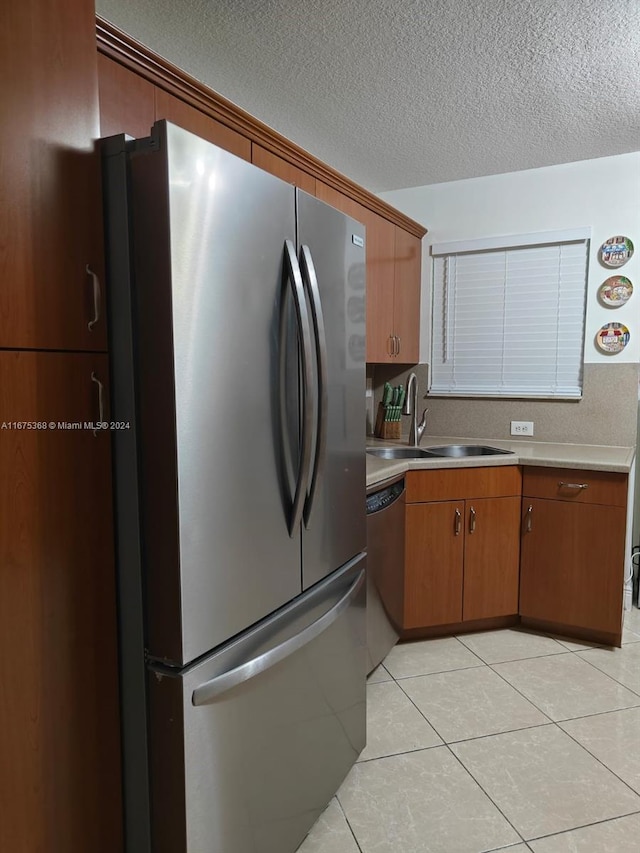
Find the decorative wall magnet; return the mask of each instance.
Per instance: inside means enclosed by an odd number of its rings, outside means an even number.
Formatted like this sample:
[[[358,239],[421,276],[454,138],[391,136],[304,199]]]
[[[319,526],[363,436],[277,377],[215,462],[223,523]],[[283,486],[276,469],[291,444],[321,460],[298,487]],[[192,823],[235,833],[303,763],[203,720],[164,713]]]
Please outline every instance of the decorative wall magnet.
[[[616,354],[622,351],[626,346],[630,338],[630,333],[627,327],[620,323],[610,323],[601,327],[596,336],[596,346],[603,352],[607,354]]]
[[[611,276],[603,282],[598,291],[598,296],[602,304],[608,307],[616,308],[625,304],[629,299],[633,292],[633,286],[631,281],[627,278],[623,276]]]
[[[599,254],[600,261],[605,267],[616,268],[620,267],[630,259],[634,251],[634,247],[632,242],[628,237],[622,236],[615,236],[610,238],[600,247]]]

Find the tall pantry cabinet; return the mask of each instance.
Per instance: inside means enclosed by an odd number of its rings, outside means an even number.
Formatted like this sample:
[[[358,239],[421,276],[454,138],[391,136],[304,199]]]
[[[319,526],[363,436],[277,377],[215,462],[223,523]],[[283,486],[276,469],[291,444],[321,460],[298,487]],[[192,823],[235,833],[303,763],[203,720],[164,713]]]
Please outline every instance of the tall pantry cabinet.
[[[20,853],[117,853],[122,849],[115,606],[110,479],[110,434],[84,429],[84,423],[105,417],[108,382],[104,311],[102,229],[98,162],[93,149],[99,133],[94,4],[86,0],[6,0],[0,13],[0,58],[4,133],[0,140],[0,576],[0,849]]]

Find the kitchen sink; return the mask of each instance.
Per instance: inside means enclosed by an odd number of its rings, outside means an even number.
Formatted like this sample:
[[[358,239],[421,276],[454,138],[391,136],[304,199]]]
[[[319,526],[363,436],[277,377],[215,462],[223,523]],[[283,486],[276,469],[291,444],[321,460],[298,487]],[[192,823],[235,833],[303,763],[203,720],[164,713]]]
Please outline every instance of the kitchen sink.
[[[435,455],[428,450],[416,447],[406,447],[373,447],[367,448],[367,453],[385,459],[402,459],[431,458]]]
[[[368,447],[366,453],[385,459],[426,459],[440,457],[446,457],[459,458],[510,454],[514,452],[485,445],[446,445],[426,448],[403,446],[405,447]]]
[[[435,456],[460,458],[464,457],[487,456],[510,454],[514,452],[485,445],[453,445],[438,446],[430,447],[428,450],[429,455]]]

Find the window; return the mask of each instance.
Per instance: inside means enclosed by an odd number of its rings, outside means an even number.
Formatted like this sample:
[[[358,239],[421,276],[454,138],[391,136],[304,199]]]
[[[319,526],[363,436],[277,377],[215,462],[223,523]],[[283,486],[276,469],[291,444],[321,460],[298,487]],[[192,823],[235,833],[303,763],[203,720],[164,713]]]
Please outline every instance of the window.
[[[432,348],[430,393],[434,395],[527,398],[580,398],[582,391],[582,373],[589,230],[576,230],[432,245],[433,265]]]

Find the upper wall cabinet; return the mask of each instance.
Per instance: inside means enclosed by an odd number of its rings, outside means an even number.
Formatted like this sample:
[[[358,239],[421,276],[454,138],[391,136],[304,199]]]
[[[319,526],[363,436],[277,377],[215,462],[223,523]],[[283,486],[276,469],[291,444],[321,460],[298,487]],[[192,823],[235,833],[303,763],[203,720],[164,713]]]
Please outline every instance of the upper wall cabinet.
[[[37,0],[3,3],[0,24],[0,57],[5,131],[0,141],[0,198],[0,218],[2,282],[0,289],[0,348],[79,350],[106,350],[106,329],[99,291],[87,267],[103,281],[103,257],[99,162],[92,142],[99,134],[94,4],[83,0],[49,3]]]
[[[251,160],[251,143],[249,139],[175,96],[165,91],[134,72],[105,56],[98,55],[101,136],[107,136],[124,132],[134,137],[147,137],[155,120],[166,119],[229,151],[246,160]]]
[[[417,363],[419,359],[421,244],[420,239],[373,213],[369,213],[370,220],[367,224],[367,237],[369,245],[367,260],[367,363]]]
[[[249,139],[176,97],[156,87],[156,120],[166,119],[193,133],[246,160],[251,161],[251,143]]]
[[[392,360],[404,363],[417,363],[419,359],[421,277],[421,240],[396,225],[395,232],[393,316],[393,327],[392,334],[397,338],[395,355],[384,360]]]
[[[416,363],[419,358],[419,341],[421,241],[398,226],[318,180],[316,185],[318,197],[363,223],[366,227],[367,349],[366,361],[372,363]]]
[[[316,195],[316,179],[308,173],[258,144],[253,141],[252,146],[252,163],[287,182],[295,185],[311,195]]]
[[[144,78],[116,62],[98,53],[98,69],[100,112],[100,129],[102,137],[125,133],[135,138],[148,136],[155,119],[155,86]]]

